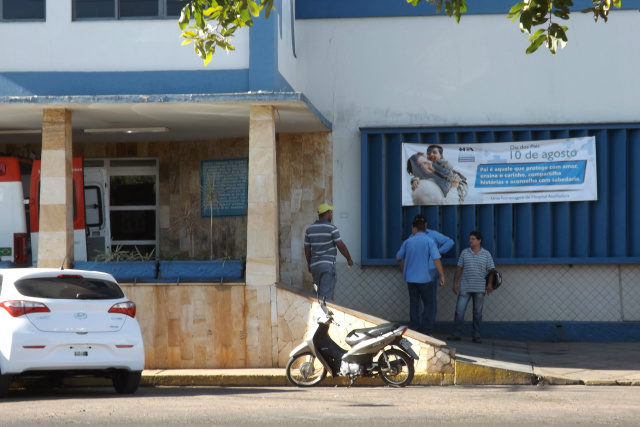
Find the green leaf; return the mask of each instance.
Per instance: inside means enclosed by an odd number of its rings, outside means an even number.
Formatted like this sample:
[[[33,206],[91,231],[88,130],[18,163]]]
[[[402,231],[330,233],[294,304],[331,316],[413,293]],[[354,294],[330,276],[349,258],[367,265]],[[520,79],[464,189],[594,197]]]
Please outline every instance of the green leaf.
[[[538,29],[534,34],[530,36],[528,40],[531,42],[532,42],[542,34],[546,31],[543,29]]]
[[[250,12],[246,9],[241,9],[240,12],[240,20],[246,23],[252,20]]]
[[[256,3],[254,0],[247,0],[247,6],[250,13],[255,17],[259,16],[260,11],[260,7]]]
[[[556,53],[557,49],[557,38],[550,35],[548,38],[548,47],[551,53],[554,54]]]
[[[528,34],[531,32],[532,20],[532,12],[529,10],[525,10],[527,11],[523,11],[520,17],[520,28],[522,32],[524,32]]]
[[[183,30],[186,28],[189,23],[190,19],[190,9],[189,5],[186,5],[181,11],[181,15],[179,19],[178,24],[180,29]]]
[[[195,22],[197,27],[203,29],[205,26],[205,21],[201,10],[199,10],[195,12],[194,16]]]
[[[566,43],[568,40],[566,33],[568,29],[568,27],[564,26],[559,26],[558,24],[554,24],[552,25],[553,29],[553,35],[562,41]]]
[[[274,0],[267,0],[265,3],[264,7],[265,13],[265,19],[269,19],[271,11],[274,10]]]
[[[519,15],[522,11],[525,5],[525,3],[523,2],[519,2],[512,6],[507,16],[507,17],[511,17],[515,15]]]
[[[207,52],[205,57],[204,60],[204,64],[206,67],[211,60],[213,56],[214,50],[210,50],[212,51]]]
[[[456,20],[457,23],[459,23],[461,15],[461,0],[455,0],[454,9],[454,16]]]
[[[204,10],[203,10],[202,14],[205,16],[210,16],[223,10],[223,8],[219,6],[215,7],[210,7]]]
[[[535,52],[546,40],[548,38],[544,35],[542,35],[535,39],[531,44],[526,50],[526,54],[528,55]]]

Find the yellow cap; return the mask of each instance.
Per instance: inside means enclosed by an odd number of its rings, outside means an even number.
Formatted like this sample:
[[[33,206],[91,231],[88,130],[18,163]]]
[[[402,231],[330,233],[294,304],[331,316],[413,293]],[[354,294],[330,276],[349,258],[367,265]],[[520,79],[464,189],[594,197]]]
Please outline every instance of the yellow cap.
[[[318,206],[318,214],[322,214],[328,211],[333,211],[335,208],[335,206],[332,206],[325,203],[324,203]]]

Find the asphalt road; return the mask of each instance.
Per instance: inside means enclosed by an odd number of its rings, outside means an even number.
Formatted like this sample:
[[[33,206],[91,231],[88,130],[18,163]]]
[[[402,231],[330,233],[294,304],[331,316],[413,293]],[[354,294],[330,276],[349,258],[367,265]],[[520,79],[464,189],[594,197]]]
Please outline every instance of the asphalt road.
[[[351,388],[342,387],[301,389],[292,387],[254,388],[183,387],[141,388],[136,394],[125,397],[116,394],[112,388],[72,388],[60,390],[14,390],[1,402],[3,427],[18,426],[231,426],[237,427],[276,426],[368,427],[383,426],[518,426],[640,426],[640,387],[622,386],[609,387],[571,386],[474,386],[426,387],[412,386],[404,389],[394,389],[386,387],[364,388]]]

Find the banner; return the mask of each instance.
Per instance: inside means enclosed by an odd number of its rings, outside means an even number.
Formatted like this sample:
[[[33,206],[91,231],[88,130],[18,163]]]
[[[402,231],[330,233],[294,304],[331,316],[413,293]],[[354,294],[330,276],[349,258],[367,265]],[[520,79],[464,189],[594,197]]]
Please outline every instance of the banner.
[[[595,136],[557,140],[498,143],[468,144],[449,144],[435,145],[402,143],[402,206],[423,205],[457,205],[580,201],[597,200],[597,186]]]

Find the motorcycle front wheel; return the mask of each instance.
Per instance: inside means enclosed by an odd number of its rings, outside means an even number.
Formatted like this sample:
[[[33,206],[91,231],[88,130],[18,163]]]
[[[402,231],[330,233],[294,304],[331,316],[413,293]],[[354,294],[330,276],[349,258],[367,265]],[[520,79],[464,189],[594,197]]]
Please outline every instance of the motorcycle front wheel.
[[[325,378],[327,373],[326,369],[318,359],[314,355],[309,352],[292,357],[288,362],[286,368],[286,376],[289,381],[296,386],[305,387],[313,386],[319,383]]]
[[[411,383],[415,371],[413,359],[404,352],[396,349],[385,350],[379,357],[377,361],[381,378],[389,385],[393,387],[404,387]],[[388,365],[385,357],[385,353],[388,359]]]

